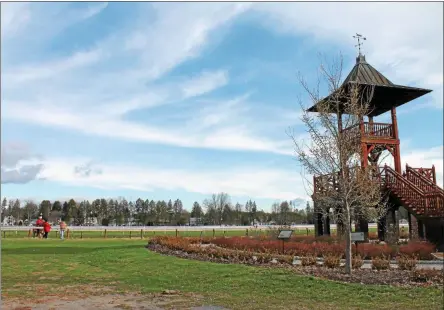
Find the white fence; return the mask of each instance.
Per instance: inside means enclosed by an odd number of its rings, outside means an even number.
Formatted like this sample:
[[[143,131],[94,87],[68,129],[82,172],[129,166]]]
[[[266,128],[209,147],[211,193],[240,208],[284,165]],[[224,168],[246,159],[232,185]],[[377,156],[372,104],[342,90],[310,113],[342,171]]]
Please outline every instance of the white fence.
[[[141,231],[139,230],[148,231],[185,231],[212,231],[213,229],[217,231],[236,231],[249,229],[258,229],[265,230],[273,228],[277,228],[280,226],[264,225],[253,226],[68,226],[70,231],[105,231],[103,230],[111,231]],[[28,231],[36,227],[32,226],[6,226],[0,225],[0,231]],[[294,230],[314,230],[314,225],[294,225],[290,227]],[[370,223],[368,228],[375,228],[377,227],[376,223]],[[330,225],[331,230],[336,230],[336,225],[334,224]],[[408,224],[402,223],[404,224],[399,224],[400,227],[408,227]],[[52,229],[58,229],[58,225],[54,225]]]

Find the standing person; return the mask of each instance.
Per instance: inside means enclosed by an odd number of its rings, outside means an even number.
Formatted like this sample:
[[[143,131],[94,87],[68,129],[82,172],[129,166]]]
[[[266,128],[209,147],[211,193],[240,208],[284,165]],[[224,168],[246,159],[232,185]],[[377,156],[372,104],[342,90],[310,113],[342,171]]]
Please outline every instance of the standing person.
[[[47,239],[48,237],[48,233],[50,232],[51,228],[50,224],[45,220],[44,221],[43,225],[44,233],[44,238]]]
[[[43,221],[42,216],[38,216],[40,217],[38,218],[35,225],[38,227],[42,227],[43,225],[44,219]],[[35,236],[36,234],[39,238],[40,237],[41,229],[38,229],[38,228],[34,230],[34,238]]]
[[[63,240],[64,240],[64,233],[66,229],[67,226],[65,222],[61,220],[59,220],[60,232],[60,239]]]

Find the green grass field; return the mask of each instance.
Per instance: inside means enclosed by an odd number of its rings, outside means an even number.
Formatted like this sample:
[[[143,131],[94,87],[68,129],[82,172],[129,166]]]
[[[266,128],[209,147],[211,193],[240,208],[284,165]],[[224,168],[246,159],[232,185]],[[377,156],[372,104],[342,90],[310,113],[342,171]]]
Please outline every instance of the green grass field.
[[[106,235],[107,238],[133,238],[137,239],[146,238],[159,235],[163,235],[176,236],[176,231],[142,231],[142,235],[140,230],[126,231],[119,231],[107,230]],[[88,231],[70,230],[70,237],[74,239],[83,238],[105,238],[105,231]],[[214,231],[216,237],[229,236],[246,236],[246,230],[228,230],[218,229]],[[17,238],[28,238],[28,231],[2,231],[2,236],[4,239]],[[193,237],[199,237],[201,233],[200,231],[178,231],[178,236]],[[249,230],[248,234],[251,236],[263,235],[267,234],[267,230]],[[52,230],[49,234],[49,238],[58,238],[58,230]],[[208,237],[213,237],[213,231],[202,231],[202,235]],[[297,230],[293,233],[300,235],[307,235],[307,230]],[[309,229],[308,234],[313,235],[314,231]]]
[[[173,290],[197,294],[203,298],[198,303],[222,306],[232,309],[400,309],[442,309],[442,290],[434,288],[400,288],[338,283],[295,274],[281,269],[271,269],[241,265],[219,264],[188,260],[165,256],[151,252],[144,248],[147,240],[113,239],[103,240],[93,239],[53,240],[23,239],[2,239],[1,259],[2,275],[2,297],[8,299],[17,297],[24,298],[34,298],[40,294],[61,293],[68,294],[77,287],[111,288],[119,292],[140,292],[144,294]],[[176,307],[187,306],[191,299]]]
[[[140,230],[126,231],[114,231],[111,229],[106,231],[106,238],[133,238],[137,239],[146,238],[158,235],[163,235],[176,236],[176,231],[151,231],[147,230],[142,232]],[[70,238],[77,239],[82,238],[105,238],[105,231],[79,231],[74,229],[70,231]],[[215,230],[215,237],[228,236],[246,236],[246,229],[242,230],[225,230],[222,228]],[[197,237],[201,236],[208,237],[212,237],[214,233],[210,230],[205,231],[178,231],[178,236],[193,237]],[[2,231],[1,234],[2,238],[6,239],[17,238],[28,238],[28,231]],[[269,231],[266,229],[258,229],[256,230],[249,230],[247,235],[252,236],[265,235]],[[314,230],[298,229],[300,230],[294,230],[294,235],[314,235]],[[49,234],[49,238],[58,238],[58,229],[53,229]],[[370,227],[369,232],[376,232],[376,229]],[[335,229],[330,232],[335,234]]]

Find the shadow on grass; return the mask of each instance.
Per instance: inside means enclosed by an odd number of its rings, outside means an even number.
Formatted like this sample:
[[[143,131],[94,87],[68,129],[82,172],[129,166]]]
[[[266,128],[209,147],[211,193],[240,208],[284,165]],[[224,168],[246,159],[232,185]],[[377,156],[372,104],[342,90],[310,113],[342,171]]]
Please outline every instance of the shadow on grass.
[[[2,255],[30,255],[37,254],[35,255],[50,254],[60,255],[69,254],[77,254],[90,253],[105,250],[127,250],[139,248],[140,249],[145,249],[145,245],[129,245],[127,246],[116,246],[94,247],[70,247],[66,246],[50,247],[32,247],[22,248],[2,249],[1,251]]]

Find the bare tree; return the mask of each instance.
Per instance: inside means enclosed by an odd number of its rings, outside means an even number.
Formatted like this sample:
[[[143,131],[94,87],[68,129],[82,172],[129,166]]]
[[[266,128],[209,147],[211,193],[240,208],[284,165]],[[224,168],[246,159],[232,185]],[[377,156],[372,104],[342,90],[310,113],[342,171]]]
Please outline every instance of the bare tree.
[[[222,225],[222,220],[223,210],[226,205],[230,205],[230,196],[226,193],[222,192],[217,194],[212,194],[211,199],[208,199],[204,200],[203,204],[206,209],[207,209],[207,213],[212,219],[214,223],[219,223],[217,224]]]
[[[33,217],[34,216],[35,216],[38,211],[38,207],[36,203],[32,200],[26,200],[25,204],[24,211],[26,214],[28,222],[30,222]]]
[[[369,220],[376,220],[385,214],[387,198],[381,194],[378,166],[366,165],[367,159],[361,158],[362,150],[359,127],[363,125],[363,119],[370,111],[370,101],[375,87],[352,84],[340,84],[342,71],[342,56],[330,66],[326,66],[321,62],[317,83],[314,89],[310,88],[305,79],[300,76],[300,83],[312,102],[316,106],[315,113],[309,112],[305,107],[301,98],[299,102],[303,110],[302,115],[302,121],[306,128],[310,138],[308,142],[299,139],[292,131],[287,132],[294,144],[297,159],[309,174],[314,176],[313,181],[307,180],[313,190],[312,195],[315,207],[315,212],[336,217],[336,222],[344,229],[343,236],[346,241],[346,272],[351,273],[352,244],[351,239],[351,219],[358,218]],[[322,82],[326,84],[330,95],[324,98],[319,95],[323,86]]]

